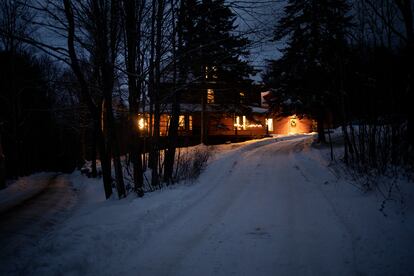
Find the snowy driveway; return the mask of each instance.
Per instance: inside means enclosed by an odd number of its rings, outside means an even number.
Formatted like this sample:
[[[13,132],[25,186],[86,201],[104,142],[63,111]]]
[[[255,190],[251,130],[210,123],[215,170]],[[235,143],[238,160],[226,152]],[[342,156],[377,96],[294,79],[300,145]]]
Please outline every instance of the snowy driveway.
[[[1,263],[0,270],[0,275],[6,275],[14,271],[24,275],[26,269],[20,261],[36,257],[31,255],[30,249],[37,246],[37,243],[49,232],[53,229],[55,225],[62,221],[68,213],[69,208],[74,205],[75,194],[66,179],[62,176],[49,174],[38,180],[43,180],[46,186],[39,194],[15,207],[0,214],[0,245],[1,243],[0,256]],[[37,183],[30,183],[34,185]]]
[[[143,246],[135,257],[141,265],[137,266],[138,271],[144,271],[143,275],[339,275],[356,275],[354,264],[355,254],[352,241],[352,236],[318,186],[333,178],[319,171],[317,175],[312,175],[314,161],[310,161],[302,151],[306,151],[311,140],[300,138],[276,143],[267,141],[249,145],[211,165],[200,181],[210,186],[210,190],[199,197],[195,203],[157,231]]]
[[[63,225],[40,244],[34,251],[37,257],[23,262],[26,274],[49,275],[267,275],[413,275],[414,228],[412,206],[407,206],[407,215],[403,218],[397,215],[385,218],[378,210],[381,199],[374,194],[362,194],[344,180],[338,179],[330,172],[321,153],[310,146],[313,137],[297,136],[283,140],[271,139],[251,142],[217,155],[195,184],[180,184],[164,190],[148,194],[141,200],[133,196],[121,201],[115,200],[104,201],[101,182],[89,183],[83,191],[84,204]],[[83,177],[74,175],[72,182],[82,181]]]

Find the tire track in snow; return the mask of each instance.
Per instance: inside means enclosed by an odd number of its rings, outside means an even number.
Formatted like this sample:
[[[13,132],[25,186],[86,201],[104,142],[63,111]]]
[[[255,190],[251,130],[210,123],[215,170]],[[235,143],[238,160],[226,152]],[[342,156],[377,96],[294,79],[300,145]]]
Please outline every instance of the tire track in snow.
[[[11,273],[19,272],[19,274],[24,273],[25,269],[24,267],[28,266],[39,242],[53,229],[69,215],[69,210],[75,205],[75,192],[67,181],[63,175],[57,175],[49,180],[48,186],[39,194],[33,198],[10,210],[0,215],[0,243],[2,246],[0,253],[0,258],[2,265],[0,265],[0,274],[7,275]]]
[[[352,226],[345,217],[345,216],[341,214],[335,204],[322,188],[321,185],[326,183],[333,182],[337,178],[333,175],[327,175],[333,173],[324,167],[321,168],[321,164],[315,161],[314,159],[312,163],[310,158],[306,157],[302,154],[294,156],[295,162],[301,166],[295,164],[295,169],[297,169],[307,182],[312,183],[313,187],[318,190],[325,200],[329,205],[332,212],[334,214],[338,221],[344,228],[348,234],[352,250],[352,263],[354,275],[363,275],[358,268],[357,254],[358,244],[358,240],[356,236]],[[325,179],[329,179],[324,181],[320,179],[321,175],[316,175],[313,173],[317,171],[326,171]],[[312,146],[309,144],[305,146],[310,147]],[[301,157],[300,159],[297,157]],[[313,167],[313,169],[309,168]]]

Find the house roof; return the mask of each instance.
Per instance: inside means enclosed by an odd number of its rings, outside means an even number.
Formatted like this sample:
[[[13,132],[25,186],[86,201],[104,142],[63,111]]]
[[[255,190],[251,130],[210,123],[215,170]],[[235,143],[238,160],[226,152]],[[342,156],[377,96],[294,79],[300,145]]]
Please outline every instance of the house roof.
[[[264,114],[268,112],[268,109],[254,106],[245,106],[231,105],[207,104],[205,112],[225,112],[244,113],[249,111],[253,113]],[[181,113],[186,113],[201,112],[202,108],[201,104],[190,104],[186,103],[184,104],[180,104],[180,109]],[[161,113],[172,113],[172,104],[163,104],[160,109]],[[140,108],[140,112],[149,112],[150,109],[148,105],[144,109]]]

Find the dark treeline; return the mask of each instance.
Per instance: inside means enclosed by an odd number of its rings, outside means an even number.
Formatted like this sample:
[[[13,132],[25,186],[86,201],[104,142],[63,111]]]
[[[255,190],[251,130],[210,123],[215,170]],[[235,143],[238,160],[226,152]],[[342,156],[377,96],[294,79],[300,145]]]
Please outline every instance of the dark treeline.
[[[6,164],[6,177],[12,177],[29,174],[34,172],[47,170],[60,171],[71,171],[79,159],[76,155],[78,146],[73,132],[64,130],[64,125],[60,124],[53,113],[55,89],[54,78],[56,68],[48,58],[37,58],[28,52],[5,52],[0,52],[0,88],[1,92],[0,110],[2,142],[4,156],[8,156]]]
[[[182,155],[177,148],[179,144],[178,130],[181,100],[189,87],[195,85],[198,89],[192,89],[204,109],[207,101],[207,83],[213,77],[215,82],[244,86],[250,85],[249,75],[254,71],[242,58],[247,57],[249,42],[244,35],[234,32],[236,16],[223,0],[214,1],[160,0],[110,0],[18,1],[4,0],[2,4],[0,30],[2,57],[10,63],[2,63],[2,98],[13,100],[16,107],[25,112],[24,122],[13,122],[18,116],[3,99],[1,108],[0,173],[5,172],[8,177],[15,177],[41,170],[69,171],[89,160],[88,174],[93,178],[101,175],[107,199],[116,190],[119,198],[125,197],[130,190],[141,196],[147,191],[174,183],[183,175],[194,177],[204,166],[208,153],[196,152],[193,159]],[[160,137],[161,116],[169,113],[168,137]],[[19,89],[26,84],[30,86],[21,94]],[[199,138],[203,143],[204,135],[202,126]],[[39,84],[27,84],[32,79]],[[13,130],[18,125],[19,133]]]
[[[408,99],[412,98],[414,85],[413,1],[386,0],[382,1],[357,1],[335,0],[315,1],[289,0],[284,9],[284,15],[279,19],[275,29],[275,40],[288,40],[281,59],[269,62],[264,78],[268,86],[273,89],[273,111],[288,114],[310,115],[318,121],[318,141],[326,142],[326,127],[342,127],[344,148],[344,162],[362,172],[373,171],[384,174],[392,165],[401,165],[412,169],[413,159],[413,110]]]

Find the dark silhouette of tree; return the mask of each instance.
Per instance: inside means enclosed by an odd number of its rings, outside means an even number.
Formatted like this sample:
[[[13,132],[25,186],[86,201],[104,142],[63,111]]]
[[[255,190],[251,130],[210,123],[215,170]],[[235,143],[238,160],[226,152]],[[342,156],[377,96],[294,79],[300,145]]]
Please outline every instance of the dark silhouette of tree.
[[[349,8],[346,0],[326,0],[318,1],[290,0],[285,8],[284,15],[279,21],[275,30],[275,40],[287,40],[287,46],[283,50],[283,57],[269,66],[267,80],[272,80],[276,83],[269,83],[277,88],[281,98],[285,103],[289,97],[289,105],[285,106],[286,112],[308,114],[316,118],[318,125],[318,140],[325,143],[324,126],[326,115],[331,109],[334,98],[340,96],[340,84],[342,76],[338,75],[343,62],[341,58],[344,53],[346,46],[345,33],[350,24],[350,19],[347,15]]]

